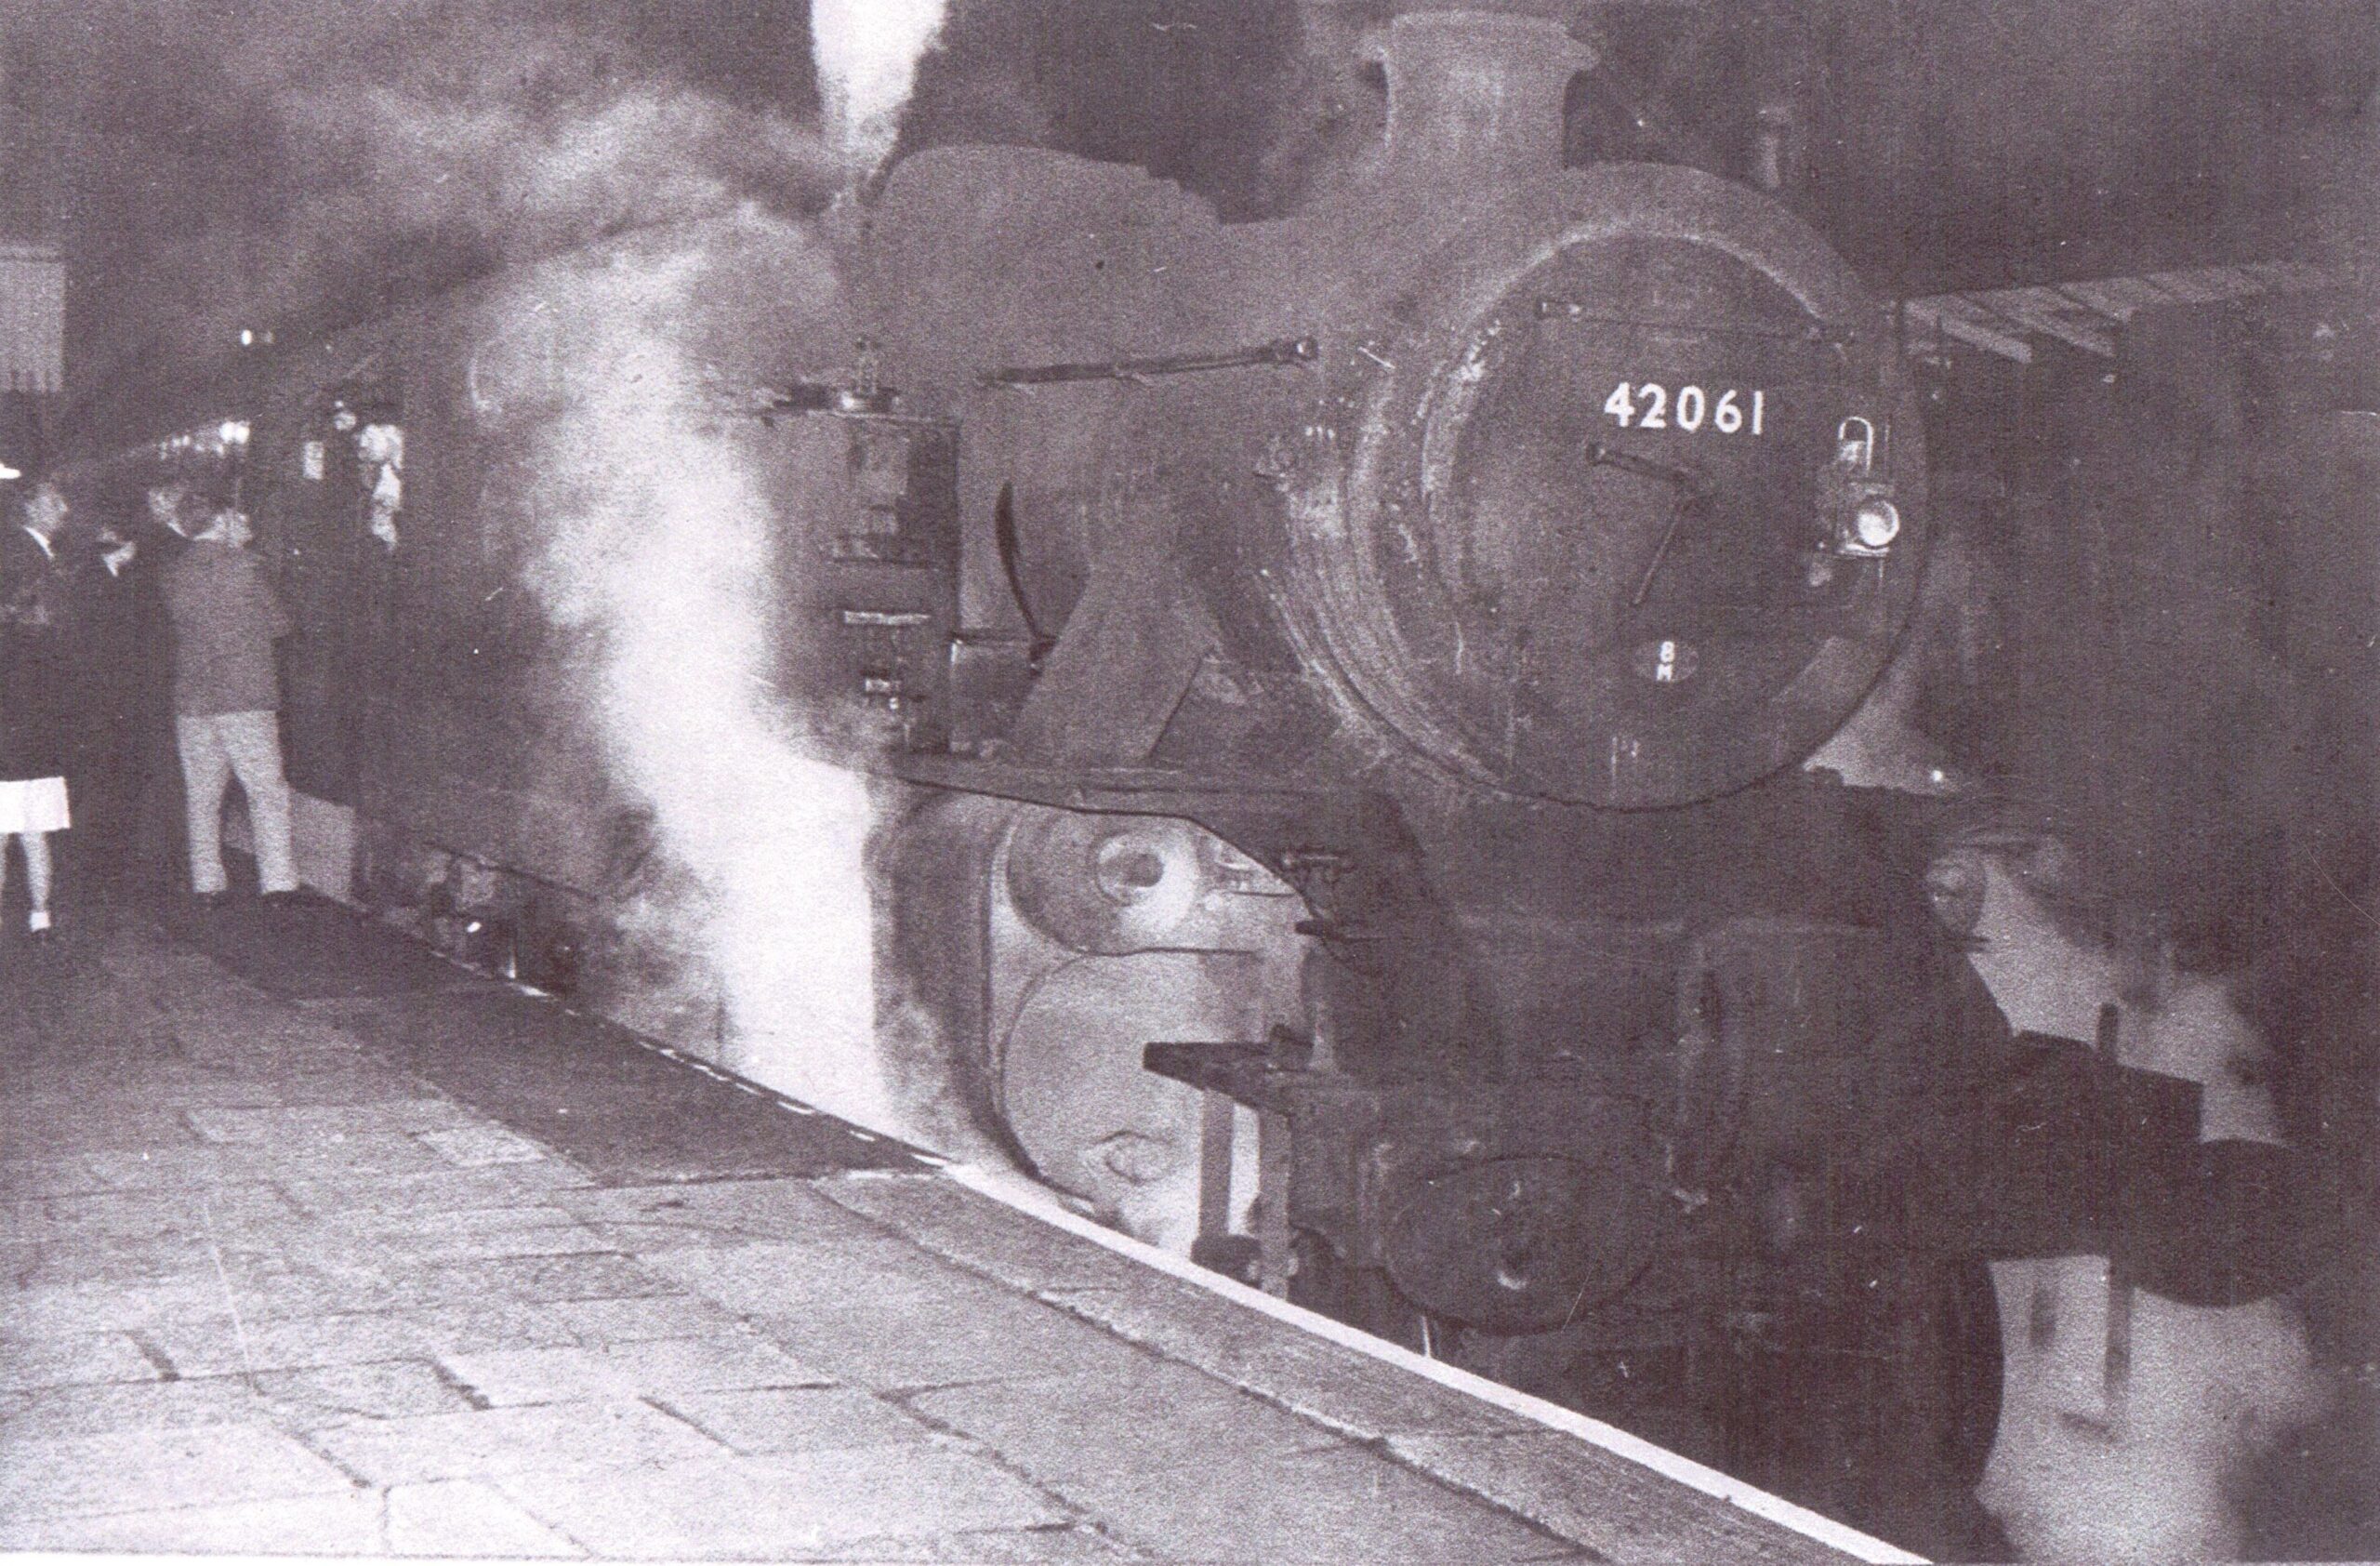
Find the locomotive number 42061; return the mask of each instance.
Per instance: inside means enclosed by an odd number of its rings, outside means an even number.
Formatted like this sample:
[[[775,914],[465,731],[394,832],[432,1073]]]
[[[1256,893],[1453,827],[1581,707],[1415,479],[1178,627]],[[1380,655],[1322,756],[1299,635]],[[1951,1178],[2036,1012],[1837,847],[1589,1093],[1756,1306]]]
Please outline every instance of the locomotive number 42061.
[[[1764,432],[1765,392],[1755,389],[1747,393],[1732,388],[1713,393],[1698,385],[1685,385],[1673,392],[1659,383],[1620,381],[1604,403],[1602,411],[1612,417],[1621,429],[1699,431],[1707,427],[1724,435],[1743,432],[1757,436]]]

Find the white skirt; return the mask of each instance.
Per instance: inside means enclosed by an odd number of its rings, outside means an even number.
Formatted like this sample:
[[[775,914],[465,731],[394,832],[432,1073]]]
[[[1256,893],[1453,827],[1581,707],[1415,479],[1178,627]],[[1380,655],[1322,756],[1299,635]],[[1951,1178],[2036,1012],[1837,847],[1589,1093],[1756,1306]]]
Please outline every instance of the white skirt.
[[[71,825],[67,787],[63,777],[56,776],[27,780],[0,780],[0,833],[48,832],[67,829]]]

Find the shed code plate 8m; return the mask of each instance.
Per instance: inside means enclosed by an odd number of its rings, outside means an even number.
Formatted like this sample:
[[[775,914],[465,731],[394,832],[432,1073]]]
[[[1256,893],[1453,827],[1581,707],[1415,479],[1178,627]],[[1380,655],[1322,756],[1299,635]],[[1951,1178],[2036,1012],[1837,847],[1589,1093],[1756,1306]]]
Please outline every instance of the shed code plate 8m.
[[[1712,392],[1692,383],[1673,390],[1658,382],[1632,383],[1622,379],[1606,399],[1601,409],[1622,429],[1676,430],[1690,433],[1708,429],[1722,434],[1746,433],[1756,436],[1764,434],[1765,391],[1728,388]]]

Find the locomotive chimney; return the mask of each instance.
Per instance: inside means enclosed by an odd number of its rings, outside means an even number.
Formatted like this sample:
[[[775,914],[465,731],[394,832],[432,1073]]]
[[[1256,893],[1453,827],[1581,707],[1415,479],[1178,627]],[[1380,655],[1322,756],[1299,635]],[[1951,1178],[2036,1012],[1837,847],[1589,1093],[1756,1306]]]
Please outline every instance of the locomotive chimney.
[[[1362,58],[1385,71],[1388,89],[1387,153],[1391,166],[1403,178],[1449,181],[1449,193],[1543,175],[1563,166],[1565,92],[1573,74],[1591,66],[1596,56],[1557,21],[1537,16],[1473,10],[1409,12],[1368,33],[1360,46]]]

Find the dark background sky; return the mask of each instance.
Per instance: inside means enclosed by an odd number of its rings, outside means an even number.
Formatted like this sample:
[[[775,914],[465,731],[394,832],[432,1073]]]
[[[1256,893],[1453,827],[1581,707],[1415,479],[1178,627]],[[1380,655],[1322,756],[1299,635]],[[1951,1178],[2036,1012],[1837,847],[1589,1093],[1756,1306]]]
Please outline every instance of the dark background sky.
[[[335,324],[527,252],[742,197],[796,209],[821,202],[841,177],[816,143],[807,0],[0,0],[0,108],[14,154],[0,179],[0,233],[58,239],[74,263],[70,350],[77,383],[206,350],[231,318]],[[1797,87],[1810,122],[1809,179],[1795,200],[1882,286],[1907,291],[2320,252],[2341,185],[2373,182],[2368,102],[2380,49],[2372,0],[1739,0],[1713,6],[1618,6],[1604,13],[1613,64],[1591,87],[1576,153],[1699,160],[1735,173],[1762,83]],[[922,68],[903,145],[992,138],[1145,164],[1243,217],[1278,212],[1297,199],[1295,147],[1316,116],[1292,0],[955,0],[941,47]],[[1626,102],[1653,109],[1677,134],[1649,140],[1627,129]]]

